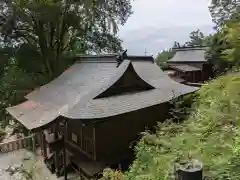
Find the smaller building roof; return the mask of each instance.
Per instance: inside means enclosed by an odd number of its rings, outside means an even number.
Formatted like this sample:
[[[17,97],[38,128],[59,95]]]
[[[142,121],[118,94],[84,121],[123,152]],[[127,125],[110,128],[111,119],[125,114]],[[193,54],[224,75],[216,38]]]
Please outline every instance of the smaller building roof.
[[[182,64],[180,65],[170,65],[170,67],[176,70],[178,70],[184,72],[190,72],[197,71],[201,71],[201,69],[193,66]]]
[[[166,73],[168,75],[172,75],[177,71],[173,70],[165,70],[164,73]]]
[[[178,48],[172,49],[177,52],[176,53],[173,57],[172,59],[168,60],[168,63],[172,63],[177,62],[175,63],[182,62],[206,62],[207,60],[205,58],[206,47],[185,47],[183,48]]]
[[[185,83],[186,80],[182,79],[182,78],[175,76],[171,76],[171,79],[179,83]]]
[[[188,47],[187,45],[186,47],[182,47],[172,48],[172,50],[177,51],[182,51],[197,50],[207,50],[208,48],[208,46],[190,46]]]

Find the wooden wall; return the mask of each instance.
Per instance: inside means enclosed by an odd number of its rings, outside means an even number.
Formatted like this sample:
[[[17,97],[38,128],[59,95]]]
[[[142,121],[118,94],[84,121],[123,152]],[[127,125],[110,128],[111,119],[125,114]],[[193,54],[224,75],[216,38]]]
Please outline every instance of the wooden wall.
[[[211,73],[212,71],[210,65],[211,64],[205,64],[202,62],[179,62],[177,63],[173,62],[175,63],[170,63],[168,64],[175,65],[182,65],[180,64],[188,65],[199,68],[202,70],[200,71],[186,72],[184,73],[176,70],[176,75],[183,79],[184,79],[189,82],[201,82],[207,80],[211,77]]]
[[[147,128],[153,130],[158,121],[164,121],[169,115],[169,109],[170,105],[167,103],[158,105],[125,114],[98,120],[95,120],[95,124],[91,121],[72,120],[68,120],[67,125],[68,137],[68,141],[72,143],[83,150],[84,150],[84,145],[83,138],[92,138],[95,148],[90,151],[95,150],[96,154],[91,154],[93,159],[107,163],[113,163],[117,162],[122,159],[123,156],[132,156],[132,150],[131,145],[136,143],[140,137],[140,133],[145,131]],[[77,142],[74,142],[72,138],[72,133],[77,135]],[[86,121],[85,125],[82,124]]]
[[[94,139],[93,128],[94,126],[92,122],[91,121],[87,121],[84,123],[83,121],[76,119],[72,119],[74,120],[68,120],[67,123],[67,141],[74,145],[80,149],[94,159],[95,154],[94,149]]]
[[[187,65],[202,69],[203,67],[204,62],[169,62],[170,65],[177,65],[175,66],[180,65]]]
[[[95,125],[96,131],[96,155],[98,160],[105,159],[102,161],[108,160],[113,161],[117,158],[132,152],[130,146],[132,142],[138,140],[140,133],[144,131],[146,126],[151,128],[157,124],[157,121],[165,120],[169,112],[168,108],[169,104],[167,103],[140,110],[126,114],[108,118],[104,121]]]

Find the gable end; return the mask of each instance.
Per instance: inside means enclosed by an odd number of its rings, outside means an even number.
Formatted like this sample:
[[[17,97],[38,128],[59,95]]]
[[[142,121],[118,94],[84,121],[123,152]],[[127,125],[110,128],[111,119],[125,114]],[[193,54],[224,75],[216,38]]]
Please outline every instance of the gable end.
[[[124,73],[120,76],[118,80],[114,83],[107,89],[103,92],[94,98],[94,99],[107,97],[127,93],[142,91],[153,89],[156,89],[151,85],[149,84],[140,77],[135,70],[131,62],[130,62],[127,68]]]

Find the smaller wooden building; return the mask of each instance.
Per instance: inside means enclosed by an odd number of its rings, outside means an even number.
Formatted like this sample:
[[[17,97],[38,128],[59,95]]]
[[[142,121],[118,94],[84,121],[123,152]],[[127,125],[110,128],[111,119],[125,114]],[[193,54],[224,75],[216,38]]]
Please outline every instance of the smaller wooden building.
[[[201,83],[207,80],[212,77],[212,65],[206,60],[205,55],[205,54],[207,47],[183,47],[181,48],[173,48],[173,49],[176,53],[174,57],[167,62],[170,68],[170,69],[174,71],[174,74],[171,75],[172,78],[177,80],[178,82],[187,83]]]
[[[154,62],[153,57],[149,56],[128,56],[125,54],[117,55],[77,56],[77,62],[68,69],[57,78],[48,84],[39,88],[26,96],[26,101],[19,105],[14,106],[7,109],[9,113],[13,116],[27,128],[33,132],[37,133],[42,142],[41,147],[43,156],[47,165],[53,172],[60,176],[67,172],[67,166],[79,171],[82,176],[88,179],[95,177],[105,168],[124,163],[132,157],[132,153],[131,144],[138,140],[140,132],[144,131],[146,127],[151,128],[155,126],[157,121],[165,120],[168,116],[169,104],[168,102],[174,98],[196,91],[196,88],[177,83],[169,78]]]

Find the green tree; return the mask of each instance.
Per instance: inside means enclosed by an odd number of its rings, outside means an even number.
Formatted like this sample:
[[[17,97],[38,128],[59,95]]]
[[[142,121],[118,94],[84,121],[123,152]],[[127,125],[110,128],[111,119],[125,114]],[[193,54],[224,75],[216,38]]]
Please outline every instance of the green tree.
[[[163,50],[160,54],[159,52],[156,58],[156,61],[158,65],[159,66],[163,69],[167,69],[168,67],[167,61],[172,58],[175,54],[175,52],[171,49],[173,48],[171,48],[167,50]],[[174,48],[180,48],[181,46],[179,42],[175,41],[174,40],[173,47]]]
[[[228,48],[226,48],[223,52],[223,56],[232,66],[236,66],[239,67],[240,65],[240,22],[238,21],[231,20],[231,21],[226,22],[226,26],[224,30],[224,40],[227,44]]]
[[[34,57],[31,62],[25,62],[34,64],[38,63],[38,66],[47,74],[52,75],[57,72],[61,71],[61,57],[64,53],[73,51],[74,47],[78,46],[79,51],[86,53],[88,51],[93,51],[97,52],[102,51],[116,51],[121,49],[121,42],[115,35],[117,31],[117,24],[124,24],[132,12],[131,7],[130,0],[104,1],[104,4],[99,1],[50,0],[9,0],[1,4],[1,11],[0,15],[1,25],[1,34],[4,38],[12,43],[20,45],[24,49],[19,51],[20,54],[26,54],[27,50],[33,53]]]
[[[157,64],[163,69],[166,69],[168,67],[167,62],[167,61],[173,57],[174,55],[174,51],[173,53],[172,49],[168,49],[170,50],[165,50],[158,54],[156,60]]]
[[[203,33],[198,29],[199,30],[193,31],[191,32],[189,36],[190,40],[191,41],[188,41],[183,45],[188,46],[200,46],[204,45],[205,41],[205,37]]]
[[[239,21],[240,13],[236,11],[236,13],[231,14],[231,17],[223,22],[225,24],[213,35],[211,35],[206,38],[206,42],[209,47],[208,52],[207,50],[206,56],[213,65],[214,66],[214,70],[216,75],[223,73],[235,66],[239,67],[240,63],[239,59],[240,57],[239,50],[240,52],[240,42],[239,40],[240,36],[239,29],[240,31]]]
[[[206,38],[208,49],[206,53],[206,57],[213,66],[213,70],[216,77],[217,76],[227,71],[230,65],[228,60],[223,56],[223,53],[229,46],[224,39],[224,35],[222,31],[219,31],[213,35],[211,35]]]
[[[181,46],[179,42],[175,41],[174,40],[173,48],[180,48]]]
[[[224,26],[224,22],[225,20],[229,20],[231,18],[232,14],[237,13],[235,12],[239,11],[240,5],[240,1],[238,0],[211,0],[209,7],[209,10],[212,17],[213,22],[215,23],[218,28],[222,26]]]

